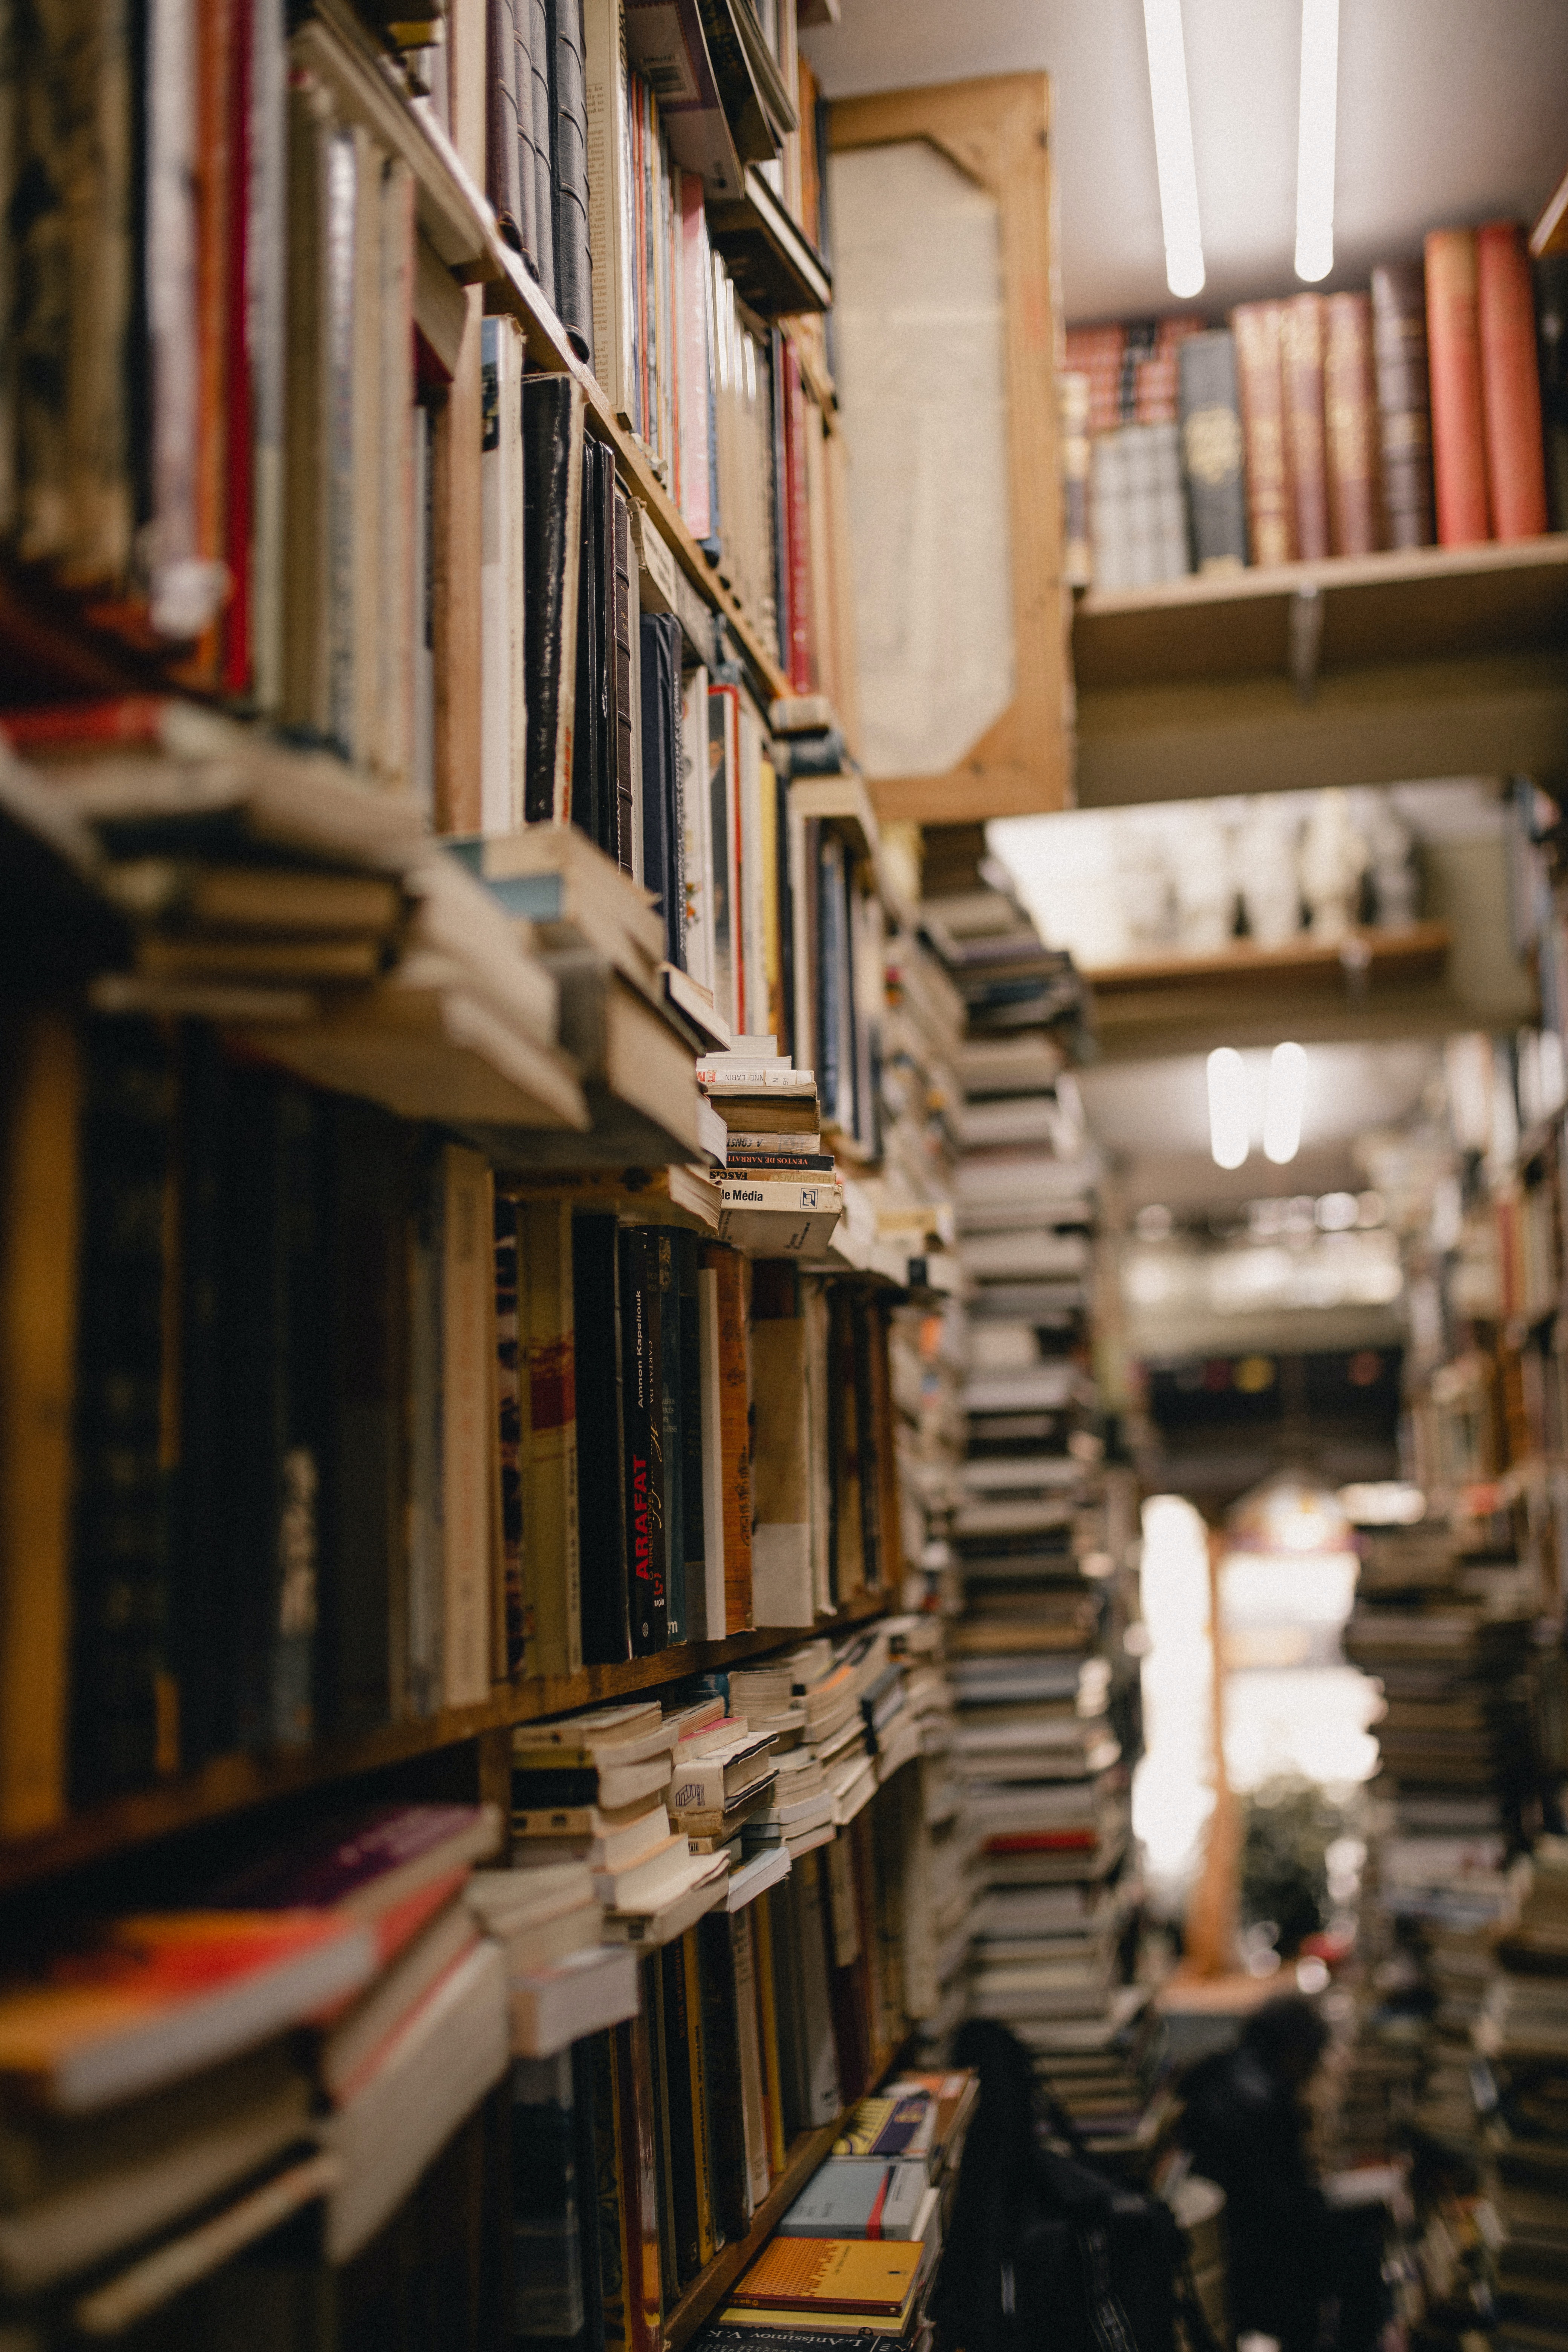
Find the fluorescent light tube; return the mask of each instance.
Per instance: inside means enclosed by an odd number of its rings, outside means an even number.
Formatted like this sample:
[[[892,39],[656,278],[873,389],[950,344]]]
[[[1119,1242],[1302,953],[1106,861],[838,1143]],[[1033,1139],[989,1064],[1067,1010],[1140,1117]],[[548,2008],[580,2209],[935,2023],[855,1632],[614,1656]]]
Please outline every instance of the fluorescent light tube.
[[[1250,1125],[1245,1068],[1241,1055],[1233,1048],[1218,1048],[1207,1056],[1207,1082],[1212,1157],[1218,1167],[1226,1171],[1240,1168],[1247,1159],[1250,1142]]]
[[[1143,0],[1151,93],[1168,287],[1174,297],[1187,299],[1203,290],[1205,277],[1180,0]]]
[[[1267,1081],[1264,1124],[1264,1154],[1274,1165],[1285,1165],[1294,1160],[1300,1149],[1308,1065],[1305,1049],[1296,1043],[1283,1043],[1276,1046],[1270,1057]]]
[[[1336,135],[1339,0],[1302,0],[1295,271],[1300,279],[1313,283],[1327,277],[1333,267],[1333,210]]]

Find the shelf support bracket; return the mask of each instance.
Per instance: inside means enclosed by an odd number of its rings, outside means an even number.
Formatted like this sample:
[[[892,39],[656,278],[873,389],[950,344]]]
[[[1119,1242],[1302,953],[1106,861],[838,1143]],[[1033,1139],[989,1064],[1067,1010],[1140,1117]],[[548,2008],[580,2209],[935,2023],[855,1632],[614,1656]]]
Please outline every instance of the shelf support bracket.
[[[1296,588],[1289,599],[1288,629],[1289,667],[1299,699],[1305,705],[1314,698],[1323,631],[1323,599],[1321,588],[1314,583]]]

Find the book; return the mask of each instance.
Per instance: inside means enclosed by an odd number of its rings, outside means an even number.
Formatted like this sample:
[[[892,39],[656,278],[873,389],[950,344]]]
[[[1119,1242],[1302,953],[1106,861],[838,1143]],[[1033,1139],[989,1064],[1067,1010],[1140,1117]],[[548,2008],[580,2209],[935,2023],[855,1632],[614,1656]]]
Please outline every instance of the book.
[[[76,1949],[29,1981],[13,1979],[0,1997],[0,2074],[19,2092],[65,2114],[85,2114],[154,2089],[262,2042],[364,1984],[378,1964],[375,1938],[370,1928],[331,1913],[215,1911],[133,1916],[111,1922],[100,1939]]]
[[[585,46],[583,0],[548,0],[547,19],[551,37],[550,68],[552,104],[551,170],[553,207],[555,308],[576,354],[592,367],[594,360],[594,307],[590,246]]]
[[[888,2318],[904,2311],[927,2263],[923,2248],[906,2242],[781,2236],[769,2242],[733,2291],[732,2303],[744,2309],[815,2308],[826,2313]]]
[[[821,2167],[779,2223],[779,2235],[844,2239],[912,2239],[930,2186],[924,2161],[849,2158],[837,2158]]]
[[[624,1337],[621,1321],[620,1255],[615,1217],[576,1212],[572,1220],[574,1318],[578,1341],[576,1372],[583,1656],[592,1662],[615,1662],[632,1655],[632,1602],[641,1599],[628,1572],[628,1537],[625,1514]],[[644,1654],[654,1646],[651,1606],[638,1619],[638,1640]]]
[[[658,1228],[625,1228],[617,1237],[622,1298],[624,1471],[622,1506],[626,1541],[626,1571],[631,1596],[633,1655],[662,1649],[671,1638],[668,1510],[669,1489],[666,1473],[664,1409],[665,1311],[669,1294],[669,1237]]]
[[[442,1205],[440,1291],[441,1568],[443,1598],[441,1692],[446,1706],[479,1704],[489,1696],[492,1625],[491,1419],[494,1306],[493,1268],[493,1179],[480,1154],[449,1143],[441,1155]]]
[[[1292,297],[1281,305],[1279,331],[1284,396],[1284,441],[1292,511],[1294,551],[1299,560],[1319,560],[1330,553],[1331,446],[1325,431],[1327,313],[1323,296],[1308,291]],[[1336,421],[1331,409],[1330,434]]]
[[[1487,481],[1484,401],[1479,320],[1477,243],[1474,231],[1457,229],[1429,232],[1425,243],[1426,318],[1437,541],[1446,546],[1473,543],[1489,537],[1490,517]]]
[[[524,814],[527,823],[566,824],[572,814],[584,405],[583,388],[569,375],[537,375],[524,380],[522,403],[525,512],[534,520],[525,538],[527,767]]]
[[[70,1601],[72,1465],[70,1443],[80,1213],[78,1139],[83,1075],[77,1034],[59,1013],[40,1011],[15,1015],[0,1113],[0,1194],[8,1208],[0,1243],[0,1539],[14,1563],[26,1553],[28,1572],[0,1580],[0,1833],[11,1838],[47,1829],[65,1812],[68,1783],[67,1622]]]
[[[1185,486],[1194,566],[1199,572],[1230,568],[1247,562],[1247,509],[1244,473],[1244,446],[1237,387],[1235,339],[1226,331],[1211,331],[1183,341],[1178,354],[1183,476]]]
[[[1282,340],[1284,306],[1277,301],[1237,305],[1231,317],[1245,455],[1245,475],[1250,552],[1254,564],[1274,565],[1292,561],[1296,551],[1286,439]]]
[[[1381,266],[1372,271],[1371,292],[1384,528],[1388,546],[1397,549],[1431,544],[1433,537],[1431,431],[1424,270],[1414,262]]]
[[[1488,498],[1494,538],[1505,541],[1539,535],[1548,528],[1541,394],[1536,356],[1533,288],[1522,228],[1512,222],[1486,223],[1476,233],[1476,297],[1483,402]]]
[[[1359,293],[1340,293],[1323,298],[1323,377],[1327,420],[1328,499],[1331,551],[1338,556],[1373,553],[1382,542],[1379,485],[1378,413],[1373,372],[1373,328],[1369,296]]]
[[[483,321],[483,416],[480,599],[482,642],[482,679],[480,807],[483,831],[508,833],[523,821],[527,746],[524,634],[521,586],[525,575],[524,540],[522,402],[523,349],[520,322],[504,317]],[[515,134],[510,142],[514,157],[520,151]]]
[[[520,1468],[525,1619],[531,1629],[530,1667],[535,1673],[565,1676],[578,1672],[584,1659],[576,1407],[574,1223],[570,1200],[518,1201],[520,1339]]]
[[[494,1806],[388,1803],[362,1808],[329,1820],[305,1839],[268,1855],[219,1883],[213,1895],[227,1909],[268,1911],[329,1910],[369,1924],[376,1934],[378,1960],[390,1961],[431,1913],[461,1885],[472,1863],[493,1853],[500,1840],[501,1823]]]
[[[1547,254],[1534,263],[1539,368],[1545,446],[1549,518],[1553,530],[1568,527],[1568,267],[1562,254]]]

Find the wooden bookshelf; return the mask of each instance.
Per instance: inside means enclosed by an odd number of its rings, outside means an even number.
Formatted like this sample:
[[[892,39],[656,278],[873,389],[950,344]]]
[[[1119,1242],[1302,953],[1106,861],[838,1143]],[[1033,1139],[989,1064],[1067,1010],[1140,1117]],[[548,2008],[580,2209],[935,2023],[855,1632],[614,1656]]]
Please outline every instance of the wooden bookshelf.
[[[761,2249],[807,2182],[826,2159],[858,2102],[850,2102],[832,2123],[796,2138],[789,2151],[785,2168],[755,2214],[745,2238],[722,2248],[704,2271],[689,2286],[666,2315],[663,2335],[664,2352],[679,2352],[717,2307]],[[882,2081],[902,2061],[908,2043],[900,2043],[874,2058],[870,2076],[872,2085]]]
[[[1550,775],[1568,767],[1568,533],[1514,543],[1427,549],[1187,577],[1139,591],[1088,592],[1076,605],[1072,643],[1079,695],[1079,798],[1081,805],[1515,770]]]
[[[58,1875],[122,1851],[289,1797],[395,1766],[546,1716],[640,1696],[700,1675],[748,1662],[818,1635],[840,1635],[888,1613],[890,1597],[881,1590],[861,1593],[811,1628],[763,1628],[712,1643],[687,1643],[621,1664],[587,1666],[573,1676],[535,1678],[498,1690],[484,1703],[388,1725],[355,1739],[326,1742],[292,1753],[237,1753],[216,1759],[197,1771],[94,1806],[36,1835],[0,1843],[0,1892]]]
[[[1110,966],[1086,967],[1082,977],[1094,992],[1098,1003],[1151,988],[1212,985],[1225,990],[1244,978],[1300,983],[1373,973],[1431,979],[1440,975],[1452,939],[1447,924],[1424,922],[1389,930],[1357,929],[1333,942],[1313,938],[1310,933],[1279,947],[1262,948],[1245,939],[1210,954],[1159,956]]]

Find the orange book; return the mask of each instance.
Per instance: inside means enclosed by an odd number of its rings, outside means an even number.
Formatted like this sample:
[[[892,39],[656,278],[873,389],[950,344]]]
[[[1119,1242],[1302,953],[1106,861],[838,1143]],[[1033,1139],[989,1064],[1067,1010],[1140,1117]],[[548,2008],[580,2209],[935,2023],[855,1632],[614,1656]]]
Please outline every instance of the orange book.
[[[733,2291],[732,2302],[749,2308],[814,2306],[826,2313],[889,2315],[901,2310],[919,2275],[926,2249],[921,2242],[847,2240],[778,2236],[770,2242]]]
[[[69,2113],[86,2113],[187,2076],[307,2021],[368,1981],[379,1964],[374,1927],[325,1910],[290,1911],[195,1911],[132,1916],[114,1922],[96,1943],[57,1956],[39,1977],[0,1989],[0,2079],[36,2102]]]
[[[1542,419],[1538,368],[1532,278],[1522,229],[1512,221],[1484,225],[1476,234],[1478,320],[1484,413],[1486,471],[1494,536],[1502,541],[1544,534],[1548,528]]]
[[[1437,535],[1442,545],[1464,545],[1484,541],[1490,537],[1482,375],[1478,311],[1477,240],[1472,230],[1432,231],[1425,245],[1428,350]]]
[[[1285,304],[1276,301],[1241,305],[1232,313],[1245,456],[1247,515],[1252,562],[1259,566],[1272,566],[1292,561],[1297,551],[1286,438],[1282,337]]]

